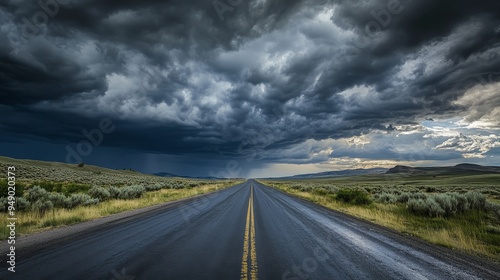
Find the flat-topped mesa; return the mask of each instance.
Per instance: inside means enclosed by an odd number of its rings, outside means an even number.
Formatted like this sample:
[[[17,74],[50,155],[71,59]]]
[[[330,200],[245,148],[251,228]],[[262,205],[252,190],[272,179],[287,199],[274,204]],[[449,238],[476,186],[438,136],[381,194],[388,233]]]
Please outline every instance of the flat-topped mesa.
[[[386,174],[401,173],[403,173],[415,171],[415,168],[410,167],[408,166],[398,165],[394,167],[389,169],[390,170],[386,171]]]

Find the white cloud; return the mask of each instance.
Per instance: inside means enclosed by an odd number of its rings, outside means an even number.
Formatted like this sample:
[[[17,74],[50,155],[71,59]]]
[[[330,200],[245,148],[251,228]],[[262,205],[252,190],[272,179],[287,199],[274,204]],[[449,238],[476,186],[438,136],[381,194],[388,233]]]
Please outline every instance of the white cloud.
[[[409,166],[416,165],[414,161],[395,160],[383,159],[374,159],[358,158],[343,157],[339,158],[331,159],[328,164],[332,170],[359,169],[378,168],[391,168],[397,165],[411,165]],[[420,161],[419,164],[424,164],[429,161]]]
[[[460,135],[449,139],[445,141],[441,144],[435,147],[439,150],[453,150],[462,153],[464,158],[484,158],[486,153],[495,148],[500,147],[500,136],[492,134],[490,135],[472,135],[468,136],[460,133]]]
[[[464,95],[452,103],[455,105],[459,105],[467,109],[467,114],[461,123],[468,126],[470,128],[493,128],[500,129],[500,82],[497,82],[484,85],[482,84],[477,85],[466,91]]]
[[[345,139],[349,146],[350,147],[358,148],[359,147],[363,148],[365,145],[370,144],[370,140],[369,136],[365,135],[360,135],[362,136],[357,136]]]

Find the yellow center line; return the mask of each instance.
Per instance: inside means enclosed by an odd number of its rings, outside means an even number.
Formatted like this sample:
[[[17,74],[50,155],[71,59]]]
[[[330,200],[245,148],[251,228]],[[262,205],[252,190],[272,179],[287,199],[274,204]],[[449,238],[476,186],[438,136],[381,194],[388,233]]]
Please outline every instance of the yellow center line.
[[[253,186],[252,184],[251,195],[251,263],[252,261],[251,270],[251,279],[254,280],[258,279],[257,274],[258,271],[257,266],[256,242],[255,226],[253,198]]]
[[[253,184],[251,187],[251,192],[249,200],[246,221],[246,225],[244,239],[243,253],[241,273],[241,280],[248,280],[249,270],[248,262],[249,260],[249,250],[250,252],[250,280],[258,280],[257,274],[258,270],[257,265],[257,261],[255,235],[255,224],[253,202]]]

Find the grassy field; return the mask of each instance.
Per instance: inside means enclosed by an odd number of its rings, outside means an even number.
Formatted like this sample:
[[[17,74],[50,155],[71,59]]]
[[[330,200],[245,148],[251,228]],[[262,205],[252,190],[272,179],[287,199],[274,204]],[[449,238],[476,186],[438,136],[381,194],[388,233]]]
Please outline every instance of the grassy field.
[[[261,181],[265,184],[332,209],[346,213],[396,230],[403,233],[419,237],[432,243],[500,261],[500,175],[479,175],[473,174],[438,176],[410,176],[398,174],[376,175],[287,181],[283,180]]]
[[[178,178],[166,178],[144,174],[130,170],[114,170],[86,165],[82,167],[69,164],[28,160],[22,160],[0,157],[0,168],[5,172],[0,172],[0,220],[7,221],[9,204],[7,199],[8,187],[7,169],[10,165],[15,167],[16,196],[15,213],[17,218],[16,233],[22,235],[74,224],[110,215],[129,210],[155,205],[220,190],[242,182],[235,180],[205,180]],[[0,241],[8,238],[8,228],[4,226],[0,228]]]
[[[7,166],[14,166],[16,169],[16,177],[18,182],[28,184],[42,181],[57,182],[65,184],[78,184],[91,186],[96,185],[107,185],[120,186],[136,184],[143,184],[167,183],[172,181],[172,178],[167,178],[149,175],[137,172],[133,170],[114,170],[85,164],[82,168],[75,164],[66,164],[66,163],[16,159],[0,156],[0,179],[5,179],[7,174]],[[173,178],[178,181],[191,182],[200,180],[191,180],[179,178]]]

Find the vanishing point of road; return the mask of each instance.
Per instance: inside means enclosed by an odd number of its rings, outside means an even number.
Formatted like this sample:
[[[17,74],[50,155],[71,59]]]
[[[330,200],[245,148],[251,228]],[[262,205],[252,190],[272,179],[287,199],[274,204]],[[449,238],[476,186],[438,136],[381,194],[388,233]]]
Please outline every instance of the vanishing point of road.
[[[90,227],[85,230],[58,240],[41,241],[20,251],[15,273],[7,272],[4,257],[0,279],[68,279],[145,280],[164,279],[262,279],[282,280],[315,279],[500,279],[500,265],[430,244],[316,205],[263,185],[251,179],[239,185],[210,194],[174,203],[170,203],[147,212],[116,220],[105,225]],[[50,232],[41,235],[50,236]]]

